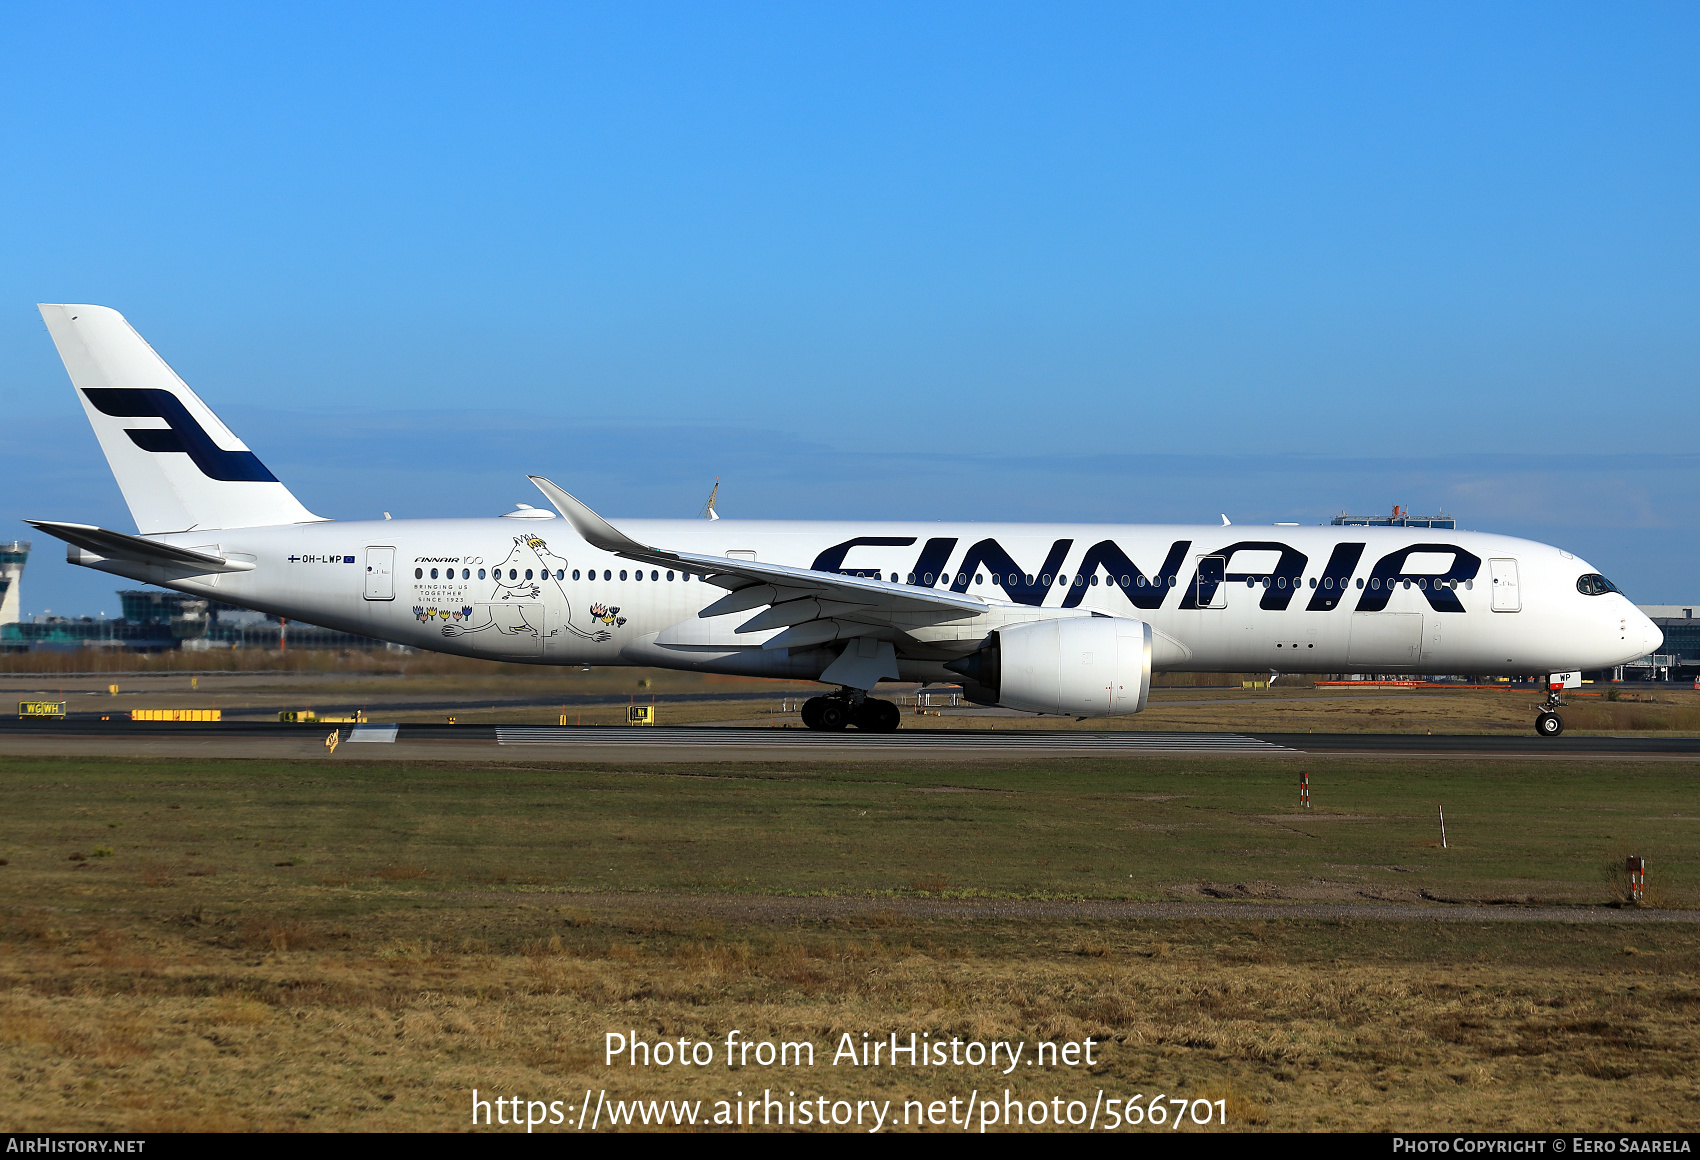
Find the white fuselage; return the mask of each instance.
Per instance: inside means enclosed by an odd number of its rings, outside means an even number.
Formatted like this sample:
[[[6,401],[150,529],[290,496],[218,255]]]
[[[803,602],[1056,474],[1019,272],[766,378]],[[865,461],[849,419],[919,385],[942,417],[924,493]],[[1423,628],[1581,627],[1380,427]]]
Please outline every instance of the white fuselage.
[[[981,524],[667,520],[617,520],[623,533],[672,550],[868,575],[984,597],[987,613],[951,624],[888,628],[903,679],[955,679],[942,666],[979,648],[993,629],[1036,619],[1097,613],[1144,620],[1154,629],[1154,666],[1157,670],[1526,674],[1610,668],[1648,654],[1662,639],[1656,627],[1616,591],[1587,596],[1576,582],[1594,569],[1561,549],[1507,536],[1420,528]],[[726,591],[684,573],[646,566],[591,548],[560,518],[490,518],[317,523],[172,534],[154,539],[255,565],[251,571],[190,577],[152,566],[92,563],[107,571],[315,624],[445,653],[553,665],[636,665],[791,678],[817,678],[842,646],[763,649],[777,630],[737,633],[753,611],[703,619],[696,614]]]

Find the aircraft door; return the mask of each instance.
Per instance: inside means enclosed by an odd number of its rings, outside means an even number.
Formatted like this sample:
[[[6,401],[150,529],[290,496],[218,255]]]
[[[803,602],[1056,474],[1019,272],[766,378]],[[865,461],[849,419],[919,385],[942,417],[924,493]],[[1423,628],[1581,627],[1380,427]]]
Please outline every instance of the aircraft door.
[[[1198,560],[1195,600],[1197,607],[1203,609],[1222,609],[1227,607],[1226,556],[1200,556]]]
[[[1517,560],[1513,559],[1491,559],[1489,563],[1492,588],[1492,610],[1498,612],[1517,612],[1521,609]]]
[[[388,601],[394,599],[394,566],[396,549],[392,546],[367,546],[366,551],[364,589],[364,598],[369,601]]]

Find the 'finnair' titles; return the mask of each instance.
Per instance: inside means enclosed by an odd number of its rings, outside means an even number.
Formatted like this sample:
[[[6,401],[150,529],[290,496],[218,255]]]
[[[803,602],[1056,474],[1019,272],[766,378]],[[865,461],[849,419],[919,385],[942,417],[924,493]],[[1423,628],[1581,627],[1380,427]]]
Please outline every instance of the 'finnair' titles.
[[[1267,535],[1218,526],[604,519],[547,478],[530,477],[555,510],[527,507],[490,519],[331,521],[312,514],[113,309],[87,305],[42,305],[41,312],[138,528],[134,534],[70,522],[29,521],[68,543],[72,563],[258,610],[438,652],[548,665],[626,665],[817,680],[836,688],[804,706],[810,728],[892,730],[902,722],[894,703],[871,695],[881,681],[958,681],[974,702],[1090,718],[1143,710],[1154,671],[1447,672],[1546,676],[1553,691],[1536,729],[1558,734],[1557,693],[1584,670],[1609,668],[1654,652],[1662,634],[1594,567],[1561,549],[1515,537],[1417,528],[1281,527]]]

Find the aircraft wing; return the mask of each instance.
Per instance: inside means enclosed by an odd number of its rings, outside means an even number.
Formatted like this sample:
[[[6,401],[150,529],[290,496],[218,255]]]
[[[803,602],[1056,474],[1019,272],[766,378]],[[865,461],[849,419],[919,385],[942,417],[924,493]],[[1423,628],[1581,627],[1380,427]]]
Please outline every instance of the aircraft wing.
[[[796,648],[875,633],[882,628],[904,629],[969,619],[986,612],[992,605],[978,596],[765,562],[672,551],[634,541],[545,477],[528,477],[587,542],[598,549],[640,562],[693,573],[729,592],[699,612],[700,618],[766,608],[735,630],[748,633],[781,628],[785,629],[763,643],[764,648]]]

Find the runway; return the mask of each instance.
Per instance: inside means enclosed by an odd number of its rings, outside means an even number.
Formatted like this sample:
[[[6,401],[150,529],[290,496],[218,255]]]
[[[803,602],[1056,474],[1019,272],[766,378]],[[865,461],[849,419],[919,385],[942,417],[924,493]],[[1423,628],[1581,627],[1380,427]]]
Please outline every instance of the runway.
[[[403,723],[380,744],[367,744],[347,726],[338,726],[339,756],[358,754],[370,759],[443,760],[515,760],[527,756],[576,761],[886,760],[905,753],[941,760],[1031,759],[1048,755],[1255,757],[1348,756],[1700,760],[1700,737],[1641,736],[1539,738],[1535,735],[1303,734],[1089,730],[904,728],[894,733],[818,733],[799,728],[470,725]],[[246,720],[213,724],[150,722],[73,717],[61,720],[0,719],[0,754],[267,757],[324,756],[329,727]]]
[[[918,730],[889,733],[825,733],[798,729],[618,727],[495,726],[497,744],[543,746],[622,745],[701,748],[706,744],[755,749],[874,750],[921,750],[954,749],[1063,752],[1081,751],[1151,753],[1202,752],[1252,753],[1291,752],[1287,747],[1239,734],[1221,733],[1017,731],[957,730]]]

